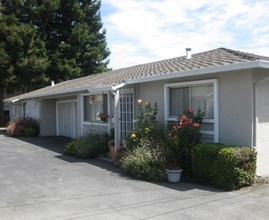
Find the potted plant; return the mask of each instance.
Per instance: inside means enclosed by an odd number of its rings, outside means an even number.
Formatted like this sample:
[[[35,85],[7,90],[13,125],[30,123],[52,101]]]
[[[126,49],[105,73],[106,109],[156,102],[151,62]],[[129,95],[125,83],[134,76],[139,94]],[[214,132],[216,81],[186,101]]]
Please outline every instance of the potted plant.
[[[176,183],[180,181],[181,179],[181,175],[182,171],[181,166],[181,153],[180,144],[176,139],[176,137],[171,135],[171,133],[170,133],[167,138],[165,145],[165,150],[164,148],[165,155],[166,167],[165,172],[167,176],[167,181],[172,183]]]
[[[101,121],[106,122],[107,122],[107,120],[109,116],[105,113],[99,113],[98,116],[99,117]]]
[[[177,177],[172,177],[174,178],[174,182],[179,181],[181,176],[182,168],[184,169],[184,174],[190,177],[192,173],[191,160],[191,149],[195,144],[199,143],[200,138],[200,134],[199,129],[203,119],[205,115],[199,108],[195,115],[193,108],[189,108],[184,115],[181,116],[179,122],[171,126],[171,128],[168,133],[166,140],[166,144],[165,154],[167,163],[167,167],[166,172],[170,180],[171,173],[173,173],[173,176],[177,175]],[[174,170],[173,172],[170,170]]]

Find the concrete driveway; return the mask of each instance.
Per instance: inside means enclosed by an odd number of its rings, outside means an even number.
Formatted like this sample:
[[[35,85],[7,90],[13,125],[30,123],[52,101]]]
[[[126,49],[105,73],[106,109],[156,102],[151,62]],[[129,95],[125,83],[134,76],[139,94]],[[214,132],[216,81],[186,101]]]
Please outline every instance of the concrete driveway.
[[[11,219],[35,220],[44,219],[48,220],[55,219],[141,219],[227,219],[268,219],[269,213],[269,184],[261,184],[233,192],[225,192],[199,185],[186,183],[172,184],[165,183],[159,184],[145,182],[132,179],[124,175],[121,170],[107,162],[96,159],[90,160],[79,160],[62,155],[64,146],[68,139],[59,137],[43,138],[26,138],[16,139],[0,134],[0,219],[13,220]]]

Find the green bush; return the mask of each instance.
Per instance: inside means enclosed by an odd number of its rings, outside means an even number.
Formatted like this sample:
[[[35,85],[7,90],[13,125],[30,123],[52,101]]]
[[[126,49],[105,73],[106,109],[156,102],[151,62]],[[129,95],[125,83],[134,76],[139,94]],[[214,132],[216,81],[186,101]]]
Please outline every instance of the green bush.
[[[200,144],[193,147],[192,154],[193,172],[196,180],[203,181],[211,184],[217,187],[228,190],[238,189],[253,184],[255,179],[256,163],[256,152],[252,149],[248,147],[233,147],[225,146],[221,144]]]
[[[165,179],[165,170],[164,163],[165,165],[164,159],[162,155],[161,148],[158,148],[158,146],[152,146],[151,142],[145,139],[143,139],[140,146],[133,148],[128,151],[124,153],[122,161],[122,166],[125,171],[130,175],[136,178],[149,181],[164,181]]]
[[[211,143],[213,144],[199,144],[195,145],[192,149],[191,156],[192,154],[192,159],[193,175],[195,180],[202,182],[210,182],[210,181],[212,177],[210,172],[213,161],[214,163],[214,158],[216,158],[219,152],[225,145],[221,144],[217,144]]]
[[[70,156],[75,156],[76,152],[75,153],[75,149],[77,142],[76,138],[75,140],[70,141],[72,142],[67,143],[64,150],[64,154]]]
[[[40,132],[40,121],[39,121],[36,119],[29,117],[23,117],[25,118],[21,118],[15,121],[10,122],[7,128],[7,134],[11,136],[25,136],[29,137],[29,136],[33,137],[34,136],[38,136]]]
[[[96,157],[98,155],[99,151],[100,135],[96,134],[87,134],[77,139],[75,146],[75,155],[77,158],[81,158],[83,159]]]
[[[65,155],[74,156],[85,159],[95,157],[99,154],[103,154],[107,152],[108,150],[108,146],[107,146],[109,138],[109,135],[105,133],[101,134],[94,133],[90,133],[78,138],[78,139],[70,141],[65,147],[65,152],[64,150]]]
[[[103,134],[99,134],[99,139],[98,146],[99,150],[98,153],[101,154],[106,154],[108,151],[108,142],[110,139],[110,137],[108,133],[101,133]]]
[[[252,149],[248,147],[227,147],[222,149],[221,149],[216,159],[212,165],[212,182],[215,186],[220,187],[227,190],[238,189],[253,184],[255,180],[256,164],[256,152]]]

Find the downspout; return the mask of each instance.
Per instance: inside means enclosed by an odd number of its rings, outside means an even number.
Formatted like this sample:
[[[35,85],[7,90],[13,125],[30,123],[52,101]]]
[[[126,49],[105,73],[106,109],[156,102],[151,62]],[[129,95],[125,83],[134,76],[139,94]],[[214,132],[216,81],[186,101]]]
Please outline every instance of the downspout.
[[[253,130],[252,147],[257,148],[257,126],[258,122],[257,113],[258,110],[257,109],[258,100],[257,95],[257,87],[261,84],[267,81],[268,79],[269,81],[269,77],[267,77],[263,79],[254,83],[254,89],[253,94],[254,92],[253,103],[254,107],[253,108],[253,119],[254,117]]]
[[[253,110],[253,114],[254,122],[252,127],[253,131],[252,144],[252,148],[256,150],[257,153],[258,155],[259,154],[258,150],[259,146],[257,146],[257,137],[258,119],[258,100],[259,100],[257,92],[258,86],[259,86],[263,83],[269,80],[269,77],[267,77],[263,79],[254,83],[254,91],[253,105],[254,103]],[[260,178],[261,177],[263,176],[258,173],[257,174],[257,169],[256,172],[256,177]],[[258,165],[259,156],[257,155],[257,164],[255,165],[259,166]]]

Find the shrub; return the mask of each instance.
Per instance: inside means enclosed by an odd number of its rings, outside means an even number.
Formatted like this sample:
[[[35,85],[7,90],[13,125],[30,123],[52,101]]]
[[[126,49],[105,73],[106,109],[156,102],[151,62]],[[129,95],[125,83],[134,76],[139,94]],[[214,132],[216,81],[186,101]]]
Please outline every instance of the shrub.
[[[95,157],[98,155],[99,151],[100,135],[96,134],[87,134],[77,139],[76,143],[75,144],[75,156],[83,159]]]
[[[38,136],[40,132],[40,122],[36,119],[29,117],[24,117],[12,122],[10,122],[7,128],[7,134],[11,136]]]
[[[100,153],[105,154],[108,150],[107,144],[109,139],[109,135],[105,133],[101,134],[94,133],[90,133],[78,138],[78,139],[70,141],[65,147],[65,152],[64,150],[65,155],[74,156],[85,159],[95,157]]]
[[[217,187],[228,190],[238,189],[245,186],[248,186],[254,183],[255,178],[256,164],[256,152],[252,149],[248,147],[233,147],[225,146],[221,144],[200,144],[193,147],[192,153],[193,171],[195,179],[209,183]]]
[[[212,177],[210,171],[212,164],[213,161],[214,163],[214,158],[216,158],[219,152],[225,145],[221,144],[217,144],[212,143],[208,144],[198,144],[194,146],[191,153],[192,155],[192,159],[193,175],[195,180],[203,182],[210,182],[210,181]]]
[[[64,150],[64,154],[70,156],[75,156],[76,152],[75,153],[75,148],[77,144],[77,140],[76,139],[74,140],[70,141],[72,142],[67,143]]]
[[[136,178],[149,181],[164,181],[165,179],[165,170],[164,163],[165,165],[164,159],[162,155],[161,149],[156,146],[152,146],[151,142],[145,139],[141,140],[141,145],[131,149],[128,151],[123,155],[122,164],[123,169],[130,175]]]
[[[106,154],[108,151],[108,142],[110,139],[110,137],[108,133],[101,133],[103,134],[99,134],[98,149],[99,149],[98,153],[101,154]],[[96,138],[98,135],[97,133]]]
[[[253,184],[255,180],[256,164],[256,152],[252,149],[248,147],[227,147],[222,149],[221,149],[216,159],[212,165],[212,172],[211,170],[213,176],[212,181],[213,184],[224,189],[230,190],[234,189],[238,189]]]

